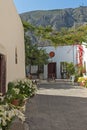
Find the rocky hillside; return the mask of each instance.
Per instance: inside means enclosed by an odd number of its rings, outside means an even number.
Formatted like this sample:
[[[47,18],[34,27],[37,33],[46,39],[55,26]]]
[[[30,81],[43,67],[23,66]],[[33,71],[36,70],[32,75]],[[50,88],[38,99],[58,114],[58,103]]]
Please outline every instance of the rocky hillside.
[[[21,14],[20,15],[21,19],[31,23],[36,26],[40,26],[39,25],[46,27],[44,26],[50,25],[53,29],[58,30],[62,27],[67,27],[78,26],[84,24],[86,24],[87,22],[87,6],[81,6],[77,8],[58,9],[54,10],[42,11],[43,10],[35,11],[28,12]]]

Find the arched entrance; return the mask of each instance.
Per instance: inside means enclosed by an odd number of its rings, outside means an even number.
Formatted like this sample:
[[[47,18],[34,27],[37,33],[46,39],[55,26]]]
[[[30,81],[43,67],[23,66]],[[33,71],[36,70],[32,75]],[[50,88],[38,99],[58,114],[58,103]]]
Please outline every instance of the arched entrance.
[[[6,62],[5,55],[1,54],[0,55],[0,93],[2,93],[4,95],[6,91]]]

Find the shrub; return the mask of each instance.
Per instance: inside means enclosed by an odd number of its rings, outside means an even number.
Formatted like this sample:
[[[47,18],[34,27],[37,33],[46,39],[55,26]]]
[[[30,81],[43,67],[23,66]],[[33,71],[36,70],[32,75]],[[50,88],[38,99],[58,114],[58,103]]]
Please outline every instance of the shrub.
[[[14,102],[12,101],[15,100],[15,99],[19,101],[18,105],[20,106],[23,105],[24,101],[28,98],[34,96],[36,93],[37,88],[36,84],[33,83],[32,80],[28,79],[24,79],[22,80],[17,80],[13,82],[9,82],[8,85],[8,90],[5,97],[5,101],[9,103],[10,103]]]
[[[78,80],[79,83],[81,83],[81,85],[87,87],[87,78],[85,77],[79,77]]]
[[[23,111],[25,108],[24,106],[26,105],[22,103],[24,103],[24,101],[25,99],[31,97],[36,94],[37,87],[36,84],[35,84],[29,79],[24,79],[22,80],[18,80],[13,82],[9,82],[8,85],[8,89],[6,94],[4,98],[3,99],[4,100],[0,102],[0,130],[8,130],[9,127],[15,117],[17,117],[23,121],[21,122],[25,121],[25,117],[23,113]],[[13,100],[17,99],[18,99],[19,103],[18,106],[13,105],[12,102]],[[0,97],[1,99],[2,99],[2,97]],[[23,107],[22,104],[24,105]]]
[[[25,95],[26,98],[31,97],[36,94],[37,88],[36,84],[33,83],[32,80],[28,79],[22,79],[24,80],[19,80],[15,81],[15,88],[16,88],[20,89],[20,93],[24,95]]]

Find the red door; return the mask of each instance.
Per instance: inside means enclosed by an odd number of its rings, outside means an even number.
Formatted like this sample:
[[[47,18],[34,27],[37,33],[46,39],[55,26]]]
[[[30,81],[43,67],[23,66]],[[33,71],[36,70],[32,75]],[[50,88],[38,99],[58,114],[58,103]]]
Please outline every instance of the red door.
[[[49,63],[48,66],[48,78],[50,78],[55,79],[56,77],[56,62],[51,62],[53,63]]]

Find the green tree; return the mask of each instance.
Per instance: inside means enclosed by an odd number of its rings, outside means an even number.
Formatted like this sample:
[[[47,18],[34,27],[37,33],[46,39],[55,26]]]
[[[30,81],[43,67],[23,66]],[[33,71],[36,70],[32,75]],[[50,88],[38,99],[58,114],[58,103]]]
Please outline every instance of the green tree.
[[[35,35],[39,36],[40,34],[41,33],[42,33],[44,29],[40,27],[39,28],[35,27],[30,24],[26,22],[23,22],[24,30],[25,44],[25,60],[26,58],[25,62],[26,60],[26,65],[30,65],[30,72],[31,70],[31,65],[39,65],[37,66],[43,65],[48,63],[49,56],[47,52],[42,48],[39,48],[37,44],[33,44],[29,35],[26,34],[28,30],[29,30],[35,34]]]
[[[72,62],[70,63],[66,62],[66,66],[68,77],[69,77],[74,74],[75,74],[75,67],[73,63]]]
[[[39,36],[42,41],[42,39],[44,40],[48,39],[52,44],[53,45],[55,46],[64,45],[80,44],[84,41],[85,42],[87,42],[87,25],[83,25],[78,27],[66,28],[61,28],[61,30],[59,31],[54,30],[49,26],[45,27],[45,28],[41,26],[37,27],[34,26],[29,23],[24,22],[25,30],[26,30],[26,26],[28,26],[28,27],[27,29],[33,31],[35,35]]]
[[[30,38],[27,36],[26,35],[25,49],[26,54],[25,52],[26,60],[26,65],[30,64],[33,65],[41,65],[49,63],[48,62],[49,56],[47,52],[46,53],[45,49],[41,48],[38,48],[37,44],[33,44],[30,42]]]
[[[87,42],[87,25],[84,25],[76,28],[72,28],[66,29],[67,28],[63,29],[65,28],[61,29],[58,33],[57,31],[55,35],[55,32],[52,36],[51,34],[51,38],[50,35],[48,38],[52,41],[54,45],[58,46],[59,45],[68,45],[77,44],[81,44],[83,42]]]

